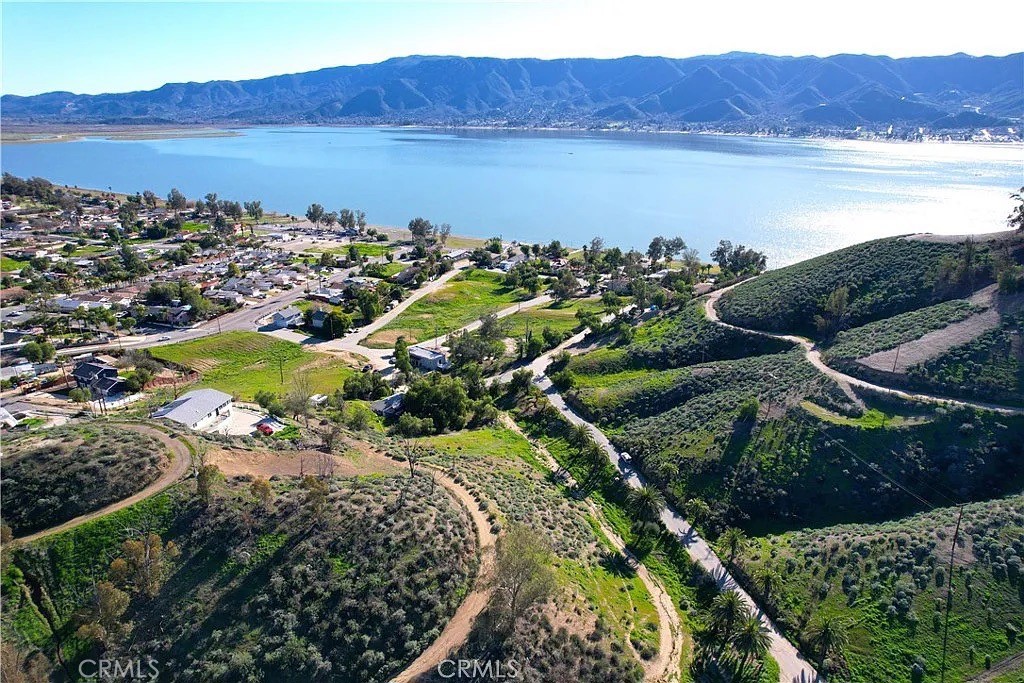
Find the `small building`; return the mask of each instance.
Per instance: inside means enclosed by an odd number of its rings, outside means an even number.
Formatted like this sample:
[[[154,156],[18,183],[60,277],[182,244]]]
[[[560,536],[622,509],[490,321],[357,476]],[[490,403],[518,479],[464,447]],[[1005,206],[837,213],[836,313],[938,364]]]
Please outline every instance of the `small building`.
[[[370,406],[374,413],[387,417],[392,417],[397,415],[402,411],[405,393],[396,393],[389,396],[372,402]]]
[[[199,430],[213,423],[218,417],[229,415],[234,401],[231,396],[223,392],[212,389],[198,389],[189,392],[160,408],[152,416],[158,418],[165,418],[183,425],[194,430]]]
[[[4,427],[12,429],[19,424],[19,420],[12,415],[6,408],[0,406],[0,427]]]
[[[281,329],[291,327],[297,327],[303,324],[303,312],[294,306],[290,306],[274,313],[272,317],[271,324],[277,329]]]
[[[411,362],[418,367],[426,371],[443,370],[449,369],[451,365],[444,353],[436,350],[413,346],[408,349]]]

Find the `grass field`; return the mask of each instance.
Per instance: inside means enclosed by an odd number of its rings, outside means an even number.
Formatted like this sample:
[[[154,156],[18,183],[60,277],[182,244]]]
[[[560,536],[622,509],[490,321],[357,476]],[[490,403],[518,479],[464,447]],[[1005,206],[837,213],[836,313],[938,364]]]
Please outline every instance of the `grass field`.
[[[599,299],[592,299],[561,301],[557,301],[535,308],[516,313],[506,318],[504,322],[508,327],[508,336],[513,337],[524,337],[528,323],[533,332],[538,333],[545,327],[550,327],[554,332],[565,333],[573,331],[579,325],[575,314],[580,310],[592,311],[599,314],[603,311]]]
[[[489,313],[493,313],[531,295],[522,290],[513,290],[504,285],[502,274],[483,270],[472,270],[451,280],[441,289],[415,302],[394,320],[361,342],[371,348],[392,348],[398,337],[403,335],[410,342],[422,341],[460,328]]]
[[[28,265],[28,261],[23,261],[5,256],[0,256],[0,271],[5,272],[9,272],[18,271]]]
[[[326,247],[314,247],[307,249],[308,252],[317,254],[326,253],[344,257],[348,255],[351,246],[355,247],[361,256],[367,256],[371,258],[381,258],[392,251],[391,247],[384,243],[366,243],[358,242],[351,245],[346,244],[345,246],[325,248]]]
[[[264,390],[285,394],[291,387],[294,379],[299,373],[307,373],[314,393],[329,393],[341,386],[354,370],[339,359],[327,354],[308,352],[295,343],[252,332],[237,331],[219,334],[193,341],[153,348],[152,353],[154,357],[189,367],[201,373],[200,386],[209,387],[230,393],[240,399],[252,399],[257,391]]]

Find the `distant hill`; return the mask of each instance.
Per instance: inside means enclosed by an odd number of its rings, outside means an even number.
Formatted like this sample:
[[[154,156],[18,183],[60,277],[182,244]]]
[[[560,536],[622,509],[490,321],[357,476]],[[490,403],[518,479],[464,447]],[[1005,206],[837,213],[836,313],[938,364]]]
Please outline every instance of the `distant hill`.
[[[543,60],[415,56],[391,59],[377,64],[329,68],[311,72],[251,80],[167,84],[155,90],[116,94],[86,95],[58,92],[26,97],[5,94],[1,99],[3,123],[111,123],[115,124],[206,123],[372,123],[540,125],[591,125],[615,122],[644,125],[738,128],[782,126],[789,128],[843,128],[889,124],[938,128],[976,128],[1010,123],[1024,112],[1024,52],[1003,57],[942,56],[897,59],[881,56],[782,57],[744,53],[676,59],[654,57]]]

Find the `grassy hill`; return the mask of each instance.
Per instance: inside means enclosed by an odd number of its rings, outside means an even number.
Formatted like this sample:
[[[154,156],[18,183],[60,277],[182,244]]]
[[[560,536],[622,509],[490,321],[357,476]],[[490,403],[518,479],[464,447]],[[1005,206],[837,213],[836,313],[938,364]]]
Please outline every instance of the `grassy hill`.
[[[942,508],[886,523],[850,525],[798,531],[756,539],[740,553],[741,573],[779,623],[806,640],[807,624],[829,615],[838,616],[846,626],[850,642],[832,662],[839,672],[834,679],[862,682],[889,681],[896,683],[939,680],[947,587],[953,587],[947,658],[947,681],[964,681],[986,670],[987,658],[995,668],[1007,657],[1024,649],[1024,639],[1018,637],[1024,625],[1024,584],[1020,570],[1024,544],[1024,497],[1018,496],[965,506],[960,539],[954,550],[954,570],[950,576],[948,566],[957,516],[956,508]],[[750,577],[762,575],[767,569],[778,581],[767,596]],[[914,672],[915,663],[921,665],[920,675]]]
[[[71,425],[40,432],[23,433],[4,437],[3,474],[3,521],[19,536],[60,524],[68,520],[130,496],[156,480],[168,461],[166,450],[158,440],[119,425],[93,423]]]
[[[355,371],[342,360],[332,355],[306,351],[299,344],[254,332],[234,331],[209,336],[200,339],[151,348],[152,355],[159,360],[168,361],[201,373],[200,386],[209,387],[229,393],[243,400],[252,400],[255,394],[262,390],[286,394],[295,378],[300,375],[308,377],[313,392],[327,394],[342,386],[344,380]]]
[[[3,570],[4,630],[23,649],[39,648],[54,663],[56,647],[70,666],[104,648],[107,657],[154,657],[174,680],[302,680],[387,681],[436,638],[468,590],[469,577],[475,572],[475,539],[467,513],[442,487],[432,487],[427,477],[383,476],[333,480],[321,513],[315,511],[306,491],[289,481],[275,485],[270,507],[255,499],[244,479],[218,484],[213,502],[205,507],[185,485],[77,529],[15,551]],[[104,647],[85,637],[78,627],[87,620],[94,582],[108,576],[129,598],[126,611],[115,619],[105,619]],[[138,541],[144,529],[156,535],[164,550],[151,566],[155,590],[138,590],[135,583],[116,580],[112,560],[132,557],[126,541]]]
[[[778,332],[796,333],[812,337],[818,336],[813,317],[821,312],[824,300],[837,288],[845,286],[850,289],[846,324],[852,327],[920,308],[969,292],[992,281],[990,244],[984,243],[973,245],[969,267],[958,271],[965,258],[966,251],[963,243],[936,242],[895,237],[866,242],[836,251],[767,273],[726,293],[717,306],[723,320],[740,326]]]

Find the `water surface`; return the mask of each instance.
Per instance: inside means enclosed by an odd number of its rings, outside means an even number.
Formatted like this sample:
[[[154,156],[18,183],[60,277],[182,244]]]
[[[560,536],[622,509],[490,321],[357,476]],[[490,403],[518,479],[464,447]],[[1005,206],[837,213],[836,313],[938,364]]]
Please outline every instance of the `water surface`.
[[[62,184],[127,191],[151,189],[163,195],[174,185],[192,198],[213,191],[239,201],[259,198],[267,208],[301,215],[312,201],[331,209],[364,208],[371,223],[404,226],[414,215],[452,224],[456,234],[581,244],[600,234],[607,244],[644,249],[654,234],[680,235],[706,257],[721,238],[766,250],[770,265],[778,266],[867,239],[914,232],[979,233],[1003,229],[1012,204],[1007,195],[1024,184],[1024,147],[1004,145],[881,143],[666,134],[564,133],[481,131],[446,132],[395,128],[284,127],[243,129],[242,136],[119,141],[92,138],[62,143],[3,144],[2,169],[21,176],[40,175]]]

